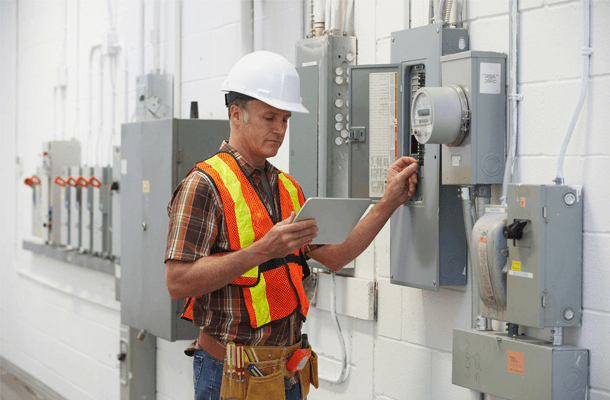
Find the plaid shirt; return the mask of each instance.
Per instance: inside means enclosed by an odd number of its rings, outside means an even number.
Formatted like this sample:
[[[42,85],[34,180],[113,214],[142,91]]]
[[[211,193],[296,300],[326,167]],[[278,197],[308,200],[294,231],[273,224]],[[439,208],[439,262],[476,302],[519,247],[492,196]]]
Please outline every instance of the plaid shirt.
[[[228,231],[221,198],[210,178],[198,170],[187,176],[175,189],[168,207],[169,225],[165,259],[193,262],[199,258],[230,249]],[[273,346],[289,346],[301,340],[302,321],[297,311],[286,318],[256,329],[251,328],[247,310],[241,288],[226,286],[211,293],[203,295],[195,301],[193,308],[193,323],[205,332],[224,343],[231,341],[246,345]],[[233,148],[225,141],[219,150],[228,152],[234,156],[245,173],[254,182],[256,191],[271,215],[274,215],[274,209],[279,211],[278,198],[269,199],[262,183],[262,172],[251,165]],[[267,161],[264,168],[271,188],[275,191],[280,171]],[[190,355],[199,348],[196,340],[185,352]],[[306,252],[313,250],[315,246],[306,246]]]

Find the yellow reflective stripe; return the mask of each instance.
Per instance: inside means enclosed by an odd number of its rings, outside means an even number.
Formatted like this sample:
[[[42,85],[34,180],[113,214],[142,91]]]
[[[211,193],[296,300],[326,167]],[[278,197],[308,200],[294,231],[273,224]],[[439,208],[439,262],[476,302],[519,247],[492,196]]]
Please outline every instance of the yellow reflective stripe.
[[[259,283],[256,287],[249,288],[252,299],[252,304],[253,308],[256,318],[256,323],[257,327],[264,325],[271,322],[270,309],[266,293],[266,283],[265,279],[264,274],[261,274]]]
[[[240,247],[244,248],[253,243],[255,237],[250,210],[242,192],[240,182],[238,178],[228,165],[219,157],[215,155],[206,162],[216,169],[228,190],[235,205],[235,210],[236,220],[240,241]],[[247,274],[253,271],[251,269]],[[254,276],[258,275],[257,271]]]
[[[258,266],[256,266],[250,270],[242,275],[242,277],[251,278],[258,278]]]
[[[279,174],[279,179],[281,180],[288,192],[292,201],[295,212],[297,212],[298,213],[301,207],[299,200],[298,194],[298,190],[288,178],[282,173],[283,174]]]

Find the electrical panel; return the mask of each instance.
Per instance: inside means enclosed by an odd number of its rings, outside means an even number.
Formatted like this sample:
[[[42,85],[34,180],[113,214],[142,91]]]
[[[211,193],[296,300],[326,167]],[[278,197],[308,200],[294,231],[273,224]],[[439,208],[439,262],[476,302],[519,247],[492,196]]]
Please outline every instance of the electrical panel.
[[[107,257],[111,254],[110,248],[111,244],[110,231],[110,226],[112,211],[111,192],[110,188],[112,179],[112,171],[110,167],[95,167],[93,177],[91,178],[93,189],[93,235],[92,252],[98,256]]]
[[[306,197],[348,197],[348,174],[350,150],[348,132],[350,127],[349,114],[349,81],[348,68],[356,63],[356,38],[352,36],[338,36],[327,35],[302,40],[296,46],[296,65],[300,78],[301,96],[305,107],[309,110],[309,114],[294,113],[290,122],[290,149],[289,172],[300,184]]]
[[[120,187],[121,165],[121,156],[120,147],[114,147],[113,150],[112,179],[110,186],[112,193],[111,199],[112,205],[111,226],[109,230],[112,258],[116,261],[120,260],[120,220],[121,216],[120,209]]]
[[[92,251],[93,235],[93,186],[88,183],[94,172],[93,167],[85,166],[81,168],[81,174],[78,179],[78,182],[81,187],[81,246],[80,248],[81,252],[89,253]]]
[[[140,333],[138,330],[126,325],[121,325],[120,340],[120,348],[117,357],[120,363],[120,400],[149,400],[156,399],[156,337],[153,335]]]
[[[463,52],[469,49],[468,30],[443,28],[437,24],[391,33],[391,66],[396,72],[398,98],[393,102],[389,102],[386,113],[396,116],[396,122],[388,129],[387,142],[394,146],[394,157],[411,156],[419,161],[417,193],[404,204],[398,208],[391,218],[391,283],[437,291],[446,286],[462,286],[466,284],[467,249],[461,201],[459,197],[459,185],[441,185],[441,144],[420,144],[412,134],[410,117],[414,96],[421,88],[440,87],[444,84],[441,69],[441,56]],[[367,90],[366,85],[351,77],[352,118],[362,120],[352,126],[350,136],[357,140],[364,137],[352,150],[351,178],[352,195],[379,198],[381,192],[370,193],[371,178],[381,181],[372,158],[366,152],[365,148],[371,146],[371,126],[367,125],[366,116],[374,111],[368,104],[357,105],[370,100],[360,92]],[[376,74],[383,71],[387,72],[390,65],[353,67],[350,74]]]
[[[70,243],[70,233],[71,225],[70,221],[71,213],[71,186],[68,184],[70,167],[62,167],[60,171],[60,175],[54,179],[55,183],[60,187],[60,192],[62,211],[61,210],[60,237],[60,246],[68,246]]]
[[[507,333],[453,329],[452,383],[460,386],[506,399],[523,400],[583,400],[588,398],[589,350],[569,346],[555,346],[537,339],[521,336],[516,339],[507,336]]]
[[[136,77],[136,117],[137,121],[143,121],[170,118],[173,114],[173,79],[171,75],[157,73],[143,74]]]
[[[70,177],[68,179],[68,183],[71,187],[70,195],[71,199],[70,221],[71,225],[70,234],[70,245],[72,249],[80,249],[81,245],[81,221],[82,217],[81,213],[82,201],[82,187],[78,182],[82,172],[80,166],[71,166],[69,172]]]
[[[199,332],[190,322],[179,319],[185,302],[172,301],[166,287],[164,258],[169,220],[167,209],[173,191],[180,181],[191,171],[195,164],[215,154],[221,146],[222,140],[228,140],[230,131],[228,121],[163,119],[163,120],[122,124],[120,198],[121,220],[121,272],[120,276],[121,322],[169,341],[196,338]]]
[[[61,223],[62,219],[61,215],[64,210],[62,198],[63,191],[60,185],[54,183],[56,177],[61,176],[61,169],[74,164],[80,162],[80,143],[75,141],[51,141],[43,143],[42,162],[42,173],[38,175],[41,177],[42,200],[41,204],[42,218],[42,238],[54,245],[60,245],[61,241]]]

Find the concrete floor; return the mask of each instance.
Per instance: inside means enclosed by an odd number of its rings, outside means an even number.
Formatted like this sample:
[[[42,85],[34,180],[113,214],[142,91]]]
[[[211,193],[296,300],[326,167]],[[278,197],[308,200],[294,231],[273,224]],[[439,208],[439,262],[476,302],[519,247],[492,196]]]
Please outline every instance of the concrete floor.
[[[43,396],[42,394],[21,380],[9,370],[0,365],[0,400],[47,400],[48,398]]]

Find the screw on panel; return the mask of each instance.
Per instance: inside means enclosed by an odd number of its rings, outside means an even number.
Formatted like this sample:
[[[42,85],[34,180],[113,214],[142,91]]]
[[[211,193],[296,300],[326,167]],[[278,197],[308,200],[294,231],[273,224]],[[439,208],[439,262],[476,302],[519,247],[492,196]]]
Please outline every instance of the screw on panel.
[[[434,279],[432,282],[433,287],[434,286],[436,285],[436,281]]]

